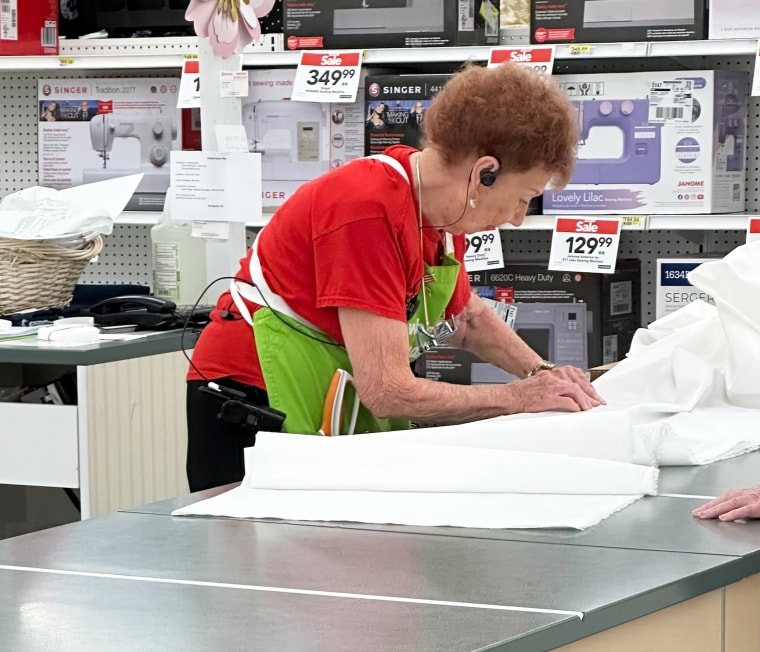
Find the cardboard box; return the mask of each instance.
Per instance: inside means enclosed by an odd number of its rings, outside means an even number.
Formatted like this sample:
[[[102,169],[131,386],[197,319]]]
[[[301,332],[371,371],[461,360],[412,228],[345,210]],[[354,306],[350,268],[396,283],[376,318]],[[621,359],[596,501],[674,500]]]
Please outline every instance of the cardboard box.
[[[575,170],[568,186],[560,191],[547,190],[543,197],[544,213],[679,214],[743,212],[745,200],[745,171],[749,76],[743,71],[695,71],[576,75],[557,76],[558,83],[572,101],[578,117],[581,138]]]
[[[0,4],[0,55],[24,56],[29,55],[55,55],[59,53],[58,36],[58,0],[3,0]]]
[[[144,175],[135,193],[126,206],[126,210],[162,211],[166,191],[170,182],[170,151],[181,148],[181,114],[177,108],[178,78],[120,78],[116,79],[43,79],[38,81],[38,99],[39,185],[60,189],[121,176],[139,173]]]
[[[714,299],[708,294],[694,287],[688,280],[688,273],[704,262],[715,260],[715,257],[677,257],[673,258],[657,258],[656,265],[655,318],[659,319],[696,300],[704,300],[714,305]]]
[[[760,38],[760,4],[755,0],[711,0],[708,15],[708,39],[755,39]]]
[[[136,32],[149,32],[151,36],[160,36],[170,33],[175,34],[194,34],[193,24],[185,19],[185,12],[189,5],[189,0],[132,0],[107,2],[103,0],[78,0],[81,14],[86,17],[88,30],[93,31],[106,29],[111,37],[130,37]]]
[[[620,360],[627,353],[635,331],[640,327],[640,261],[636,259],[620,259],[614,275],[550,272],[543,263],[511,263],[501,269],[469,273],[473,290],[483,297],[499,302],[514,303],[516,312],[513,328],[539,355],[561,365],[570,364],[583,369]],[[513,376],[461,349],[440,348],[422,355],[417,368],[419,374],[429,379],[464,384],[502,383],[514,380]]]
[[[449,74],[389,74],[387,75],[367,75],[365,82],[366,121],[365,126],[364,153],[368,155],[381,153],[387,147],[398,144],[403,144],[418,148],[426,112],[434,95],[441,89],[450,78]]]
[[[254,69],[248,71],[249,95],[243,100],[242,114],[250,151],[262,153],[262,204],[265,210],[275,208],[287,200],[302,183],[364,155],[364,117],[363,88],[358,89],[358,102],[344,103],[294,102],[290,100],[296,69]]]
[[[284,37],[286,49],[319,49],[453,46],[460,45],[497,45],[499,41],[499,5],[492,0],[283,0]]]
[[[583,43],[670,40],[698,40],[705,37],[705,0],[531,0],[531,43],[562,43],[579,42]]]

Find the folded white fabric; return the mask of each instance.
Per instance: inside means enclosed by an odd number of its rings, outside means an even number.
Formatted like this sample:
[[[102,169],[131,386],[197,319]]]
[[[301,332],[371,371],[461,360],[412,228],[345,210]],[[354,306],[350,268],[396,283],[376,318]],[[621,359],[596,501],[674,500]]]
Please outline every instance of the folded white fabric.
[[[473,528],[561,528],[586,529],[637,500],[640,496],[586,495],[477,494],[334,491],[294,491],[251,489],[242,486],[214,497],[174,511],[172,516],[199,516],[241,518],[270,518],[297,521],[330,521],[418,526],[453,526]]]
[[[325,437],[275,433],[258,433],[256,446],[245,450],[246,475],[242,485],[254,489],[403,492],[567,494],[588,494],[640,495],[655,492],[658,471],[650,467],[619,462],[563,455],[502,450],[469,446],[463,433],[462,445],[420,444],[400,439],[390,441],[380,437]]]

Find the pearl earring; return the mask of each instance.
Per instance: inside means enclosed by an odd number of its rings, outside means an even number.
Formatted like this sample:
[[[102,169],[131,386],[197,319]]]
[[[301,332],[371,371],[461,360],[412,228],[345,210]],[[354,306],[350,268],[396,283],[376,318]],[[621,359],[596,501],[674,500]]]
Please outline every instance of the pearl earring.
[[[475,209],[477,204],[476,203],[476,199],[472,198],[470,199],[469,200],[469,206],[473,209]]]

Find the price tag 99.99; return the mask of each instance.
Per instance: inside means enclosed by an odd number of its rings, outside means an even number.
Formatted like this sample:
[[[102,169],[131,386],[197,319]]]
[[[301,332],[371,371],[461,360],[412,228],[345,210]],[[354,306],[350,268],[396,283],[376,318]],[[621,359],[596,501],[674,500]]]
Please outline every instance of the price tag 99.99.
[[[555,51],[554,45],[546,45],[544,46],[531,46],[519,48],[507,48],[499,47],[491,49],[489,57],[488,67],[493,68],[507,61],[521,65],[530,67],[535,70],[544,74],[552,74]]]
[[[354,102],[356,98],[360,77],[362,50],[335,52],[313,51],[302,51],[293,85],[291,100],[297,101],[320,102]]]
[[[466,236],[466,245],[464,261],[466,270],[470,272],[503,267],[503,252],[499,229],[492,230],[474,233]]]
[[[619,245],[622,218],[603,218],[563,217],[557,216],[550,249],[549,270],[606,273],[614,273]]]

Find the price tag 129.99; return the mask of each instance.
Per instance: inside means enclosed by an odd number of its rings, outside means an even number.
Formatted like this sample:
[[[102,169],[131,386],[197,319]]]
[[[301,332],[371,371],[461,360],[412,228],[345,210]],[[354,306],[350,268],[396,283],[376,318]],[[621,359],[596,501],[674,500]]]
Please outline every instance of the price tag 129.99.
[[[301,53],[301,58],[296,72],[291,96],[291,100],[298,101],[321,102],[355,102],[360,76],[362,51],[354,51],[331,52],[319,51],[305,51]]]
[[[507,61],[530,67],[539,72],[550,75],[552,74],[555,51],[553,44],[546,46],[534,46],[518,48],[509,48],[499,47],[491,49],[489,57],[488,67],[493,68]]]
[[[466,247],[464,260],[465,268],[468,272],[478,271],[503,267],[503,252],[499,229],[474,233],[466,236]]]
[[[549,270],[605,273],[614,274],[619,242],[622,218],[590,218],[563,216],[557,216],[551,243]]]

